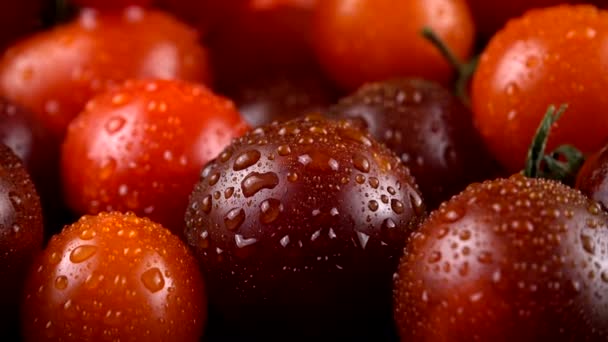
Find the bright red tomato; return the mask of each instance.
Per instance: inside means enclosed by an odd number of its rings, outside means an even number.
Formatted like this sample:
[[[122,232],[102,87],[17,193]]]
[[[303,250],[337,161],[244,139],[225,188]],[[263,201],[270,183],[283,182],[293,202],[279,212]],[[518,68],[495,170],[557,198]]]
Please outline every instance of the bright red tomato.
[[[150,217],[179,235],[183,234],[184,222],[183,218],[191,191],[199,178],[202,167],[219,153],[234,138],[244,133],[249,128],[230,101],[215,95],[205,87],[178,81],[130,81],[122,86],[100,95],[89,102],[85,111],[76,118],[70,126],[62,150],[62,175],[68,203],[77,214],[96,213],[103,211],[132,211],[139,215]]]
[[[206,301],[203,281],[195,260],[181,241],[161,226],[146,219],[139,218],[132,214],[104,213],[94,217],[86,216],[51,239],[46,249],[34,265],[26,284],[22,316],[22,332],[26,341],[199,341],[206,318]]]
[[[86,102],[97,92],[114,83],[131,78],[151,78],[180,79],[209,82],[209,71],[205,50],[198,44],[198,35],[188,27],[162,12],[132,7],[122,12],[98,14],[91,10],[83,11],[77,20],[49,31],[36,35],[12,48],[0,63],[0,92],[10,100],[35,112],[39,120],[57,137],[62,137],[68,124],[83,108]]]
[[[458,57],[465,60],[471,54],[474,38],[474,28],[469,10],[464,0],[414,0],[404,1],[382,0],[324,0],[319,2],[314,25],[315,33],[314,40],[318,57],[321,63],[332,77],[345,88],[353,89],[367,82],[400,76],[417,76],[447,83],[453,75],[453,70],[434,46],[423,38],[420,33],[423,26],[429,26],[442,38]]]
[[[608,61],[605,57],[605,43],[608,39],[608,12],[588,5],[569,6],[568,5],[530,11],[521,18],[512,21],[492,39],[483,53],[472,84],[472,102],[475,121],[488,146],[497,160],[514,173],[523,168],[529,145],[548,105],[567,103],[569,107],[563,118],[555,127],[548,142],[549,151],[559,145],[567,143],[574,145],[587,154],[600,149],[608,137],[608,121],[605,116],[608,111],[608,98],[604,95],[608,86]]]

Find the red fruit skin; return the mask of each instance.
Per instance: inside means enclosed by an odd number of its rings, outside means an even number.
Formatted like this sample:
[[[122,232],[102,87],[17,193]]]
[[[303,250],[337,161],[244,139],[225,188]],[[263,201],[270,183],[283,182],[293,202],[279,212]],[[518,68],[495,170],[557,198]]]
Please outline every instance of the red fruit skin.
[[[402,341],[604,341],[608,335],[608,251],[605,246],[608,242],[608,216],[598,204],[575,190],[555,181],[525,178],[520,174],[507,179],[500,179],[474,184],[444,204],[426,220],[408,242],[399,269],[394,291],[395,317]]]
[[[172,341],[194,342],[200,340],[206,320],[206,300],[204,283],[195,260],[182,242],[160,225],[144,218],[139,218],[131,213],[103,213],[97,216],[86,216],[53,237],[44,251],[36,260],[29,274],[24,291],[21,318],[24,341]]]
[[[97,93],[127,79],[142,78],[180,79],[199,82],[209,82],[210,76],[206,52],[199,43],[197,33],[167,14],[156,10],[145,10],[135,6],[120,12],[97,13],[91,10],[85,10],[74,21],[35,35],[12,47],[0,62],[0,92],[8,99],[34,112],[36,117],[53,136],[61,140],[70,121],[81,111],[88,100]]]
[[[17,339],[18,325],[19,301],[21,297],[26,276],[35,257],[41,251],[43,240],[43,221],[40,200],[33,184],[21,161],[10,148],[0,142],[0,276],[4,281],[0,282],[0,327],[3,332],[3,338],[9,340],[13,338]]]
[[[367,82],[383,80],[396,77],[418,77],[436,81],[447,85],[453,77],[454,71],[437,49],[421,35],[422,28],[428,26],[433,29],[461,60],[466,60],[472,52],[475,32],[470,12],[464,0],[414,0],[404,1],[382,0],[324,0],[319,2],[313,23],[313,42],[318,60],[328,74],[344,89],[353,90]]]
[[[199,178],[200,171],[205,164],[216,156],[232,139],[241,135],[249,128],[236,110],[232,102],[214,94],[205,87],[180,81],[128,81],[122,86],[93,98],[82,113],[70,125],[62,150],[62,176],[65,195],[70,208],[79,214],[93,214],[103,211],[132,211],[141,216],[149,217],[181,236],[184,228],[183,218],[190,192]]]

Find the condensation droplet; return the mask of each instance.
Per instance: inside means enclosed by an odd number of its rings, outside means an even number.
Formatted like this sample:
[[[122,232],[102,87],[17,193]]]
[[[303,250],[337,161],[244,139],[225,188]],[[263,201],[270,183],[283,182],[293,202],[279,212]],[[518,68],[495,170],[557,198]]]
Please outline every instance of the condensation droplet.
[[[245,219],[246,218],[244,210],[241,208],[232,208],[224,217],[224,222],[226,229],[231,230],[235,230],[241,226]]]
[[[236,234],[235,237],[235,242],[238,248],[241,248],[249,246],[254,244],[258,241],[257,240],[256,238],[245,238],[241,235],[240,234]]]
[[[259,161],[261,154],[258,150],[250,150],[244,152],[237,157],[234,163],[233,168],[234,171],[239,171],[247,168],[253,165]]]
[[[70,254],[70,260],[74,263],[80,263],[85,261],[92,257],[96,252],[97,251],[97,247],[96,246],[88,245],[83,245],[76,247]]]
[[[148,290],[153,293],[157,292],[163,289],[165,285],[165,280],[161,272],[158,268],[154,267],[144,272],[141,276],[141,280],[144,286]]]

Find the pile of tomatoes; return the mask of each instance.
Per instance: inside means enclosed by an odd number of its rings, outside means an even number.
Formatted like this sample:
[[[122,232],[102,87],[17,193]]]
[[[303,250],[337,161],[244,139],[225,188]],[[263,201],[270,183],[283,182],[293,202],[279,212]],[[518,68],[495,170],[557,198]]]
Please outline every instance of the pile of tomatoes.
[[[279,340],[310,341],[608,341],[608,108],[608,5],[604,1],[514,0],[22,0],[0,4],[0,283],[0,324],[3,340],[30,341],[270,341]]]

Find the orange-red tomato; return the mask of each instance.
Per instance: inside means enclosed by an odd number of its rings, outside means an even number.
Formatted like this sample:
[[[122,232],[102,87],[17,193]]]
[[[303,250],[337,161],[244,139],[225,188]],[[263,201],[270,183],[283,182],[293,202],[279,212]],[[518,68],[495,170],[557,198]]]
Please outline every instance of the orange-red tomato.
[[[345,88],[353,89],[366,82],[401,76],[418,76],[446,83],[454,72],[434,46],[421,36],[420,31],[425,26],[431,27],[452,49],[457,56],[463,59],[469,58],[474,40],[474,28],[469,10],[464,0],[412,0],[404,1],[382,0],[324,0],[319,2],[314,23],[315,34],[314,41],[318,57],[321,63],[332,77]]]
[[[79,6],[85,7],[89,7],[101,9],[109,9],[124,8],[133,5],[142,6],[146,6],[152,3],[154,0],[72,0],[72,2]]]
[[[70,125],[62,151],[62,176],[68,204],[78,214],[93,214],[102,211],[133,211],[139,215],[149,217],[179,235],[183,234],[184,222],[183,218],[188,201],[188,197],[199,177],[202,167],[217,155],[234,138],[244,133],[248,128],[231,101],[215,95],[205,87],[179,81],[130,81],[91,100],[84,111]]]
[[[605,43],[608,39],[608,12],[589,5],[562,6],[530,11],[521,18],[512,21],[492,39],[482,55],[472,86],[472,100],[475,121],[488,146],[497,160],[513,172],[523,169],[528,148],[535,132],[548,106],[565,103],[570,106],[553,131],[548,143],[549,150],[563,143],[573,144],[586,153],[593,152],[601,148],[608,137],[608,121],[605,116],[608,111],[608,98],[604,95],[608,86],[608,61],[605,57]]]
[[[489,38],[497,31],[504,26],[509,19],[520,16],[529,9],[547,7],[567,3],[577,3],[586,2],[583,0],[515,0],[499,1],[477,0],[467,0],[471,9],[475,22],[477,30],[483,38]]]
[[[206,318],[206,301],[203,281],[195,260],[181,241],[161,226],[146,219],[139,218],[132,214],[104,213],[96,217],[86,216],[51,239],[46,249],[33,266],[26,284],[22,316],[22,332],[26,341],[198,341],[201,336]]]
[[[173,78],[205,82],[209,80],[209,71],[205,50],[198,44],[198,35],[191,29],[163,12],[131,7],[124,11],[100,14],[90,10],[83,11],[77,20],[49,31],[38,34],[14,46],[4,57],[0,63],[0,93],[10,100],[35,112],[39,120],[57,137],[62,137],[68,124],[83,108],[85,103],[97,92],[114,83],[131,78]]]

